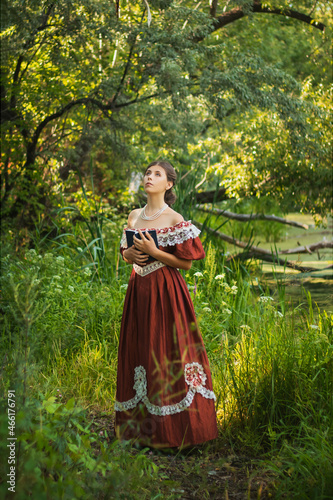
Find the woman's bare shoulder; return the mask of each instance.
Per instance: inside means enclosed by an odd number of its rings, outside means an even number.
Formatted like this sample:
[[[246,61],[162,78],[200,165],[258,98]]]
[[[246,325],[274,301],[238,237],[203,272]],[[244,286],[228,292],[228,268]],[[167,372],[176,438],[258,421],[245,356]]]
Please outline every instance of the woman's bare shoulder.
[[[133,228],[136,221],[139,216],[142,209],[138,208],[140,209],[135,209],[132,211],[130,213],[128,217],[128,226],[129,228]]]
[[[184,221],[184,217],[183,216],[172,209],[170,208],[169,214],[168,214],[170,217],[170,225],[172,226]]]

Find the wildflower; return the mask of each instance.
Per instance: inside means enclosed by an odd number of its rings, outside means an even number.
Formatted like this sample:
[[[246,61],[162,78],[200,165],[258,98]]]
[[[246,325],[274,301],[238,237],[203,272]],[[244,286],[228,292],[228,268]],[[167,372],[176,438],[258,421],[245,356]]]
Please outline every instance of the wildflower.
[[[261,302],[265,303],[269,301],[270,299],[271,301],[274,300],[272,297],[266,296],[262,296],[258,298],[259,302]]]
[[[279,316],[277,317],[283,317],[283,315],[280,311],[275,311],[274,314],[275,317]]]
[[[229,309],[224,309],[223,312],[227,314],[232,314],[232,311]]]
[[[60,276],[56,275],[52,277],[54,278],[52,279],[56,280],[60,280],[62,278]]]
[[[197,285],[196,282],[193,290],[194,296],[195,298],[197,291]]]
[[[124,284],[120,286],[121,289],[125,289],[125,291],[128,287],[128,284]]]
[[[56,256],[56,261],[60,263],[63,263],[65,259],[63,258],[65,257],[59,256],[57,258]]]
[[[242,325],[239,327],[243,330],[251,331],[251,328],[247,325]]]
[[[212,312],[210,308],[208,307],[204,307],[203,310],[205,312]]]
[[[103,431],[101,430],[99,433],[100,437],[101,436],[103,435]]]
[[[84,273],[86,276],[90,276],[92,273],[91,269],[87,268],[84,269]]]
[[[196,272],[194,275],[194,276],[199,277],[203,277],[203,274],[200,272]]]
[[[225,278],[225,273],[215,276],[215,280],[221,280]]]
[[[235,285],[231,287],[231,294],[236,295],[238,290],[238,287]]]
[[[310,325],[311,330],[312,329],[316,329],[315,330],[319,329],[319,326],[315,325]]]
[[[74,292],[74,287],[70,285],[68,285],[69,290],[73,292]]]

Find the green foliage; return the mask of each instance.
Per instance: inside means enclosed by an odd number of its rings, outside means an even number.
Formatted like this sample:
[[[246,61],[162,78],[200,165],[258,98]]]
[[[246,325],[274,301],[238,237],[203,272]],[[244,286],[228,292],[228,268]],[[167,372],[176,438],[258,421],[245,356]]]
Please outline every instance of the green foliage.
[[[76,404],[73,397],[63,404],[57,397],[40,394],[38,398],[31,398],[25,401],[24,409],[19,410],[16,415],[17,436],[16,447],[16,460],[19,467],[16,473],[16,498],[23,499],[29,496],[42,499],[51,498],[78,499],[101,498],[105,495],[114,498],[148,498],[147,490],[157,477],[158,467],[141,452],[134,457],[130,457],[128,445],[115,442],[108,446],[106,430],[99,435],[91,429],[93,421],[88,422],[85,410]],[[6,408],[1,407],[1,445],[3,458],[8,454],[5,446],[8,428]],[[4,481],[1,486],[2,496],[6,496],[7,485]],[[3,460],[1,468],[2,476],[6,477],[7,471]]]
[[[115,392],[118,334],[130,266],[116,265],[121,230],[114,226],[103,237],[105,251],[109,258],[101,264],[97,257],[88,262],[86,249],[95,238],[100,214],[99,198],[95,207],[87,193],[75,213],[81,212],[82,219],[73,223],[61,212],[58,224],[72,232],[54,241],[35,234],[36,249],[23,249],[16,255],[8,234],[2,261],[1,287],[3,292],[0,345],[2,365],[1,391],[4,400],[8,388],[17,390],[17,450],[20,465],[17,483],[17,498],[24,498],[28,495],[44,498],[104,498],[182,498],[178,483],[143,453],[133,455],[128,444],[112,443],[104,428],[101,435],[94,432],[85,408],[89,406],[112,413]],[[217,408],[221,436],[215,447],[223,454],[227,443],[232,449],[263,457],[262,467],[273,477],[272,490],[278,499],[291,492],[295,498],[324,498],[331,488],[332,425],[333,417],[333,351],[333,317],[324,311],[316,310],[309,295],[307,305],[289,305],[282,283],[272,291],[253,286],[246,267],[227,266],[220,247],[207,237],[205,243],[206,259],[193,265],[186,277],[211,366],[214,390],[218,397]],[[0,422],[2,454],[5,447],[8,423],[6,411],[2,405]],[[186,187],[184,183],[179,192],[192,193],[192,179]],[[78,250],[77,234],[81,234],[86,246]],[[108,261],[114,264],[112,272],[107,272]],[[200,491],[208,495],[205,481]],[[120,227],[121,214],[115,224]],[[99,273],[93,274],[96,265]]]
[[[90,181],[84,178],[89,169],[89,160],[93,157],[95,194],[114,207],[119,201],[121,191],[126,192],[131,174],[157,157],[168,157],[186,171],[200,164],[199,176],[204,174],[203,164],[208,151],[212,173],[217,171],[230,193],[242,197],[270,194],[286,207],[295,204],[303,209],[325,213],[331,205],[325,188],[330,178],[327,166],[331,149],[326,109],[328,97],[330,12],[324,2],[300,1],[291,8],[311,13],[327,24],[327,36],[307,24],[282,15],[253,13],[249,0],[219,3],[217,15],[223,16],[236,7],[242,7],[245,17],[214,31],[214,21],[206,6],[187,2],[151,1],[152,23],[148,26],[144,1],[127,2],[119,9],[105,0],[61,1],[45,6],[35,1],[26,4],[15,0],[10,3],[1,21],[3,50],[1,75],[2,117],[2,198],[4,215],[30,227],[43,211],[49,212],[64,195],[67,206],[73,193],[80,191],[74,173],[80,171],[87,190]],[[290,1],[280,0],[264,4],[282,12],[292,6]],[[302,83],[313,81],[312,90],[302,93]]]

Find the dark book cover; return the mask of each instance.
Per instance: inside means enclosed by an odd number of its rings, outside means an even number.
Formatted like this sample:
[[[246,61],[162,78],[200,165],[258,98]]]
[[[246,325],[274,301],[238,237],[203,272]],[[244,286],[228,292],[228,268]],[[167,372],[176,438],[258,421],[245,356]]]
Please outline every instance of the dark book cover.
[[[135,229],[127,229],[125,230],[127,243],[128,247],[134,246],[133,245],[133,238],[134,236],[139,239],[141,239],[139,232]],[[146,232],[148,232],[151,236],[155,242],[156,247],[159,248],[157,237],[157,233],[156,230],[148,230],[148,231],[141,231],[144,236]],[[156,259],[150,256],[146,262],[147,264],[157,260]]]

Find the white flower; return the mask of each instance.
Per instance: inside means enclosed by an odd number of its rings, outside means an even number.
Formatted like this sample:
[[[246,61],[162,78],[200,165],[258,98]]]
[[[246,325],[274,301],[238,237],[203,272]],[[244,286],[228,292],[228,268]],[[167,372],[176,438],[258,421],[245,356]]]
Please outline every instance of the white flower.
[[[225,273],[215,276],[215,280],[221,280],[225,278]]]
[[[208,312],[212,312],[210,308],[209,307],[205,307],[204,306],[203,311]]]
[[[232,314],[232,311],[229,309],[224,309],[223,312],[227,314]]]
[[[128,284],[124,284],[119,287],[122,289],[127,289],[128,288]]]
[[[194,276],[199,277],[203,277],[203,274],[200,272],[196,272],[194,275]]]
[[[310,325],[311,330],[312,329],[316,329],[315,330],[319,329],[319,326],[315,325]]]
[[[241,329],[251,331],[251,328],[247,325],[241,325],[240,327]]]
[[[81,252],[84,250],[80,247],[77,247],[77,249],[80,253]]]
[[[63,263],[65,259],[63,258],[65,257],[59,256],[57,258],[56,256],[56,261]]]
[[[264,303],[268,302],[268,300],[272,300],[270,301],[275,300],[271,297],[267,296],[262,296],[258,298],[259,302],[263,302]]]
[[[56,275],[52,277],[54,278],[52,279],[56,280],[60,280],[62,278],[60,276]]]
[[[84,274],[88,276],[89,276],[93,273],[92,272],[90,268],[85,268],[84,270]]]
[[[74,287],[70,285],[68,285],[68,289],[73,292],[74,292]]]
[[[277,317],[283,317],[283,314],[279,311],[275,311],[274,313],[275,317],[279,316]]]

